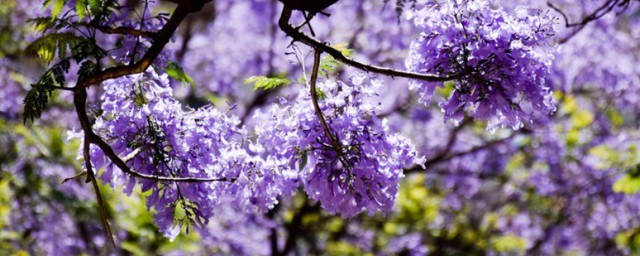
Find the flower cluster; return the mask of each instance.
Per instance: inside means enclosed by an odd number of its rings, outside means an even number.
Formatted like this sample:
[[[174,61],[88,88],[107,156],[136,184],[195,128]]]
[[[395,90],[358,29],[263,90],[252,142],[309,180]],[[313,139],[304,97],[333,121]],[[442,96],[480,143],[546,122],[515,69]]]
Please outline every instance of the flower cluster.
[[[243,148],[245,131],[238,127],[239,121],[235,116],[229,116],[212,107],[205,107],[195,110],[183,110],[182,105],[175,100],[166,75],[159,76],[152,71],[146,73],[124,77],[105,83],[105,93],[102,97],[102,115],[98,117],[93,127],[111,146],[120,157],[125,159],[131,170],[147,176],[182,178],[201,178],[215,179],[210,182],[180,182],[138,178],[123,172],[110,162],[99,148],[93,146],[91,158],[96,169],[104,168],[100,178],[113,186],[125,185],[124,192],[130,194],[136,184],[140,184],[143,191],[153,191],[147,198],[147,206],[156,208],[158,212],[155,217],[160,228],[168,237],[174,237],[180,231],[180,225],[174,225],[174,216],[181,225],[183,221],[194,224],[199,231],[206,233],[205,227],[222,194],[233,195],[240,208],[265,210],[273,207],[279,194],[290,194],[297,186],[297,176],[283,171],[278,162],[249,155]]]
[[[323,207],[331,213],[339,213],[344,217],[350,217],[364,210],[371,214],[380,211],[390,211],[396,197],[399,179],[403,176],[401,167],[420,162],[415,151],[405,138],[387,133],[386,125],[379,120],[375,112],[379,106],[367,102],[375,93],[380,81],[370,81],[365,85],[366,76],[360,75],[352,77],[352,85],[340,82],[326,81],[318,86],[326,97],[318,101],[327,122],[326,130],[314,110],[310,93],[306,91],[301,92],[294,103],[289,103],[283,99],[280,106],[274,106],[268,114],[257,113],[255,118],[264,121],[264,128],[257,128],[258,142],[266,146],[265,150],[269,155],[286,160],[291,168],[296,168],[296,164],[302,165],[305,190],[311,199],[320,201]]]
[[[443,75],[463,74],[455,81],[454,89],[446,102],[440,104],[445,113],[445,119],[450,119],[456,123],[460,122],[466,113],[475,118],[489,121],[488,129],[492,129],[501,126],[509,126],[516,129],[522,126],[525,121],[531,121],[555,110],[546,80],[557,48],[551,38],[554,34],[553,21],[542,12],[518,8],[515,15],[508,14],[501,8],[493,9],[486,0],[465,1],[451,0],[441,3],[432,3],[420,10],[413,13],[414,24],[423,31],[420,37],[411,44],[410,54],[406,61],[407,69],[416,72]],[[411,81],[411,87],[419,92],[421,101],[425,103],[429,101],[436,88],[444,84],[439,82]]]

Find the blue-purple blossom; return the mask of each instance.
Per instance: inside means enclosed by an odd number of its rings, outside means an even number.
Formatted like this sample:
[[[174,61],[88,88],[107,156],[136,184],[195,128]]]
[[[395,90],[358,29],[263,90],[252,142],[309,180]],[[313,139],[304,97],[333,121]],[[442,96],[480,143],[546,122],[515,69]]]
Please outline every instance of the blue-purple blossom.
[[[297,187],[297,175],[282,167],[283,163],[273,159],[250,156],[242,146],[246,132],[239,125],[239,119],[209,106],[194,110],[184,110],[179,102],[172,97],[172,89],[166,75],[158,75],[151,70],[145,73],[120,78],[105,83],[105,93],[102,97],[102,114],[96,121],[93,127],[111,146],[121,158],[129,157],[127,164],[134,171],[142,174],[166,177],[217,178],[221,181],[187,183],[138,178],[124,173],[108,160],[99,148],[92,146],[92,161],[96,169],[104,168],[99,177],[113,186],[123,185],[125,194],[130,194],[136,184],[140,184],[143,191],[153,191],[147,198],[147,207],[156,207],[155,219],[161,231],[169,237],[176,237],[184,220],[195,226],[202,233],[206,233],[206,226],[221,195],[228,194],[235,198],[238,206],[245,209],[266,211],[277,203],[277,197],[283,194],[291,194]],[[174,217],[179,215],[184,215],[175,226]]]
[[[387,133],[384,121],[379,120],[375,112],[380,106],[369,102],[369,97],[375,96],[376,88],[382,85],[376,80],[366,81],[366,76],[358,75],[352,78],[352,84],[328,80],[317,87],[326,94],[326,98],[319,100],[320,107],[327,121],[328,128],[337,144],[333,144],[332,140],[322,126],[313,108],[309,91],[303,89],[292,104],[283,99],[281,106],[273,106],[269,113],[258,113],[255,118],[265,121],[264,129],[257,126],[258,142],[266,145],[266,153],[289,161],[289,168],[296,168],[302,166],[304,186],[309,197],[320,202],[324,209],[332,213],[339,213],[344,217],[350,217],[364,210],[371,214],[380,211],[390,211],[397,193],[399,179],[403,176],[401,168],[419,161],[415,150],[406,139],[398,135]]]
[[[509,14],[499,7],[494,10],[485,0],[463,1],[452,0],[439,3],[433,2],[426,7],[413,13],[413,20],[422,33],[412,44],[406,63],[408,69],[415,72],[435,74],[440,76],[463,74],[451,85],[454,89],[448,99],[440,104],[445,114],[445,119],[458,124],[466,114],[477,119],[489,120],[488,128],[492,129],[502,126],[508,126],[517,129],[527,122],[550,113],[555,109],[552,103],[551,93],[546,81],[555,51],[553,22],[544,12],[518,8],[515,14]],[[419,92],[421,102],[428,103],[436,88],[445,86],[442,82],[411,81],[411,87]]]

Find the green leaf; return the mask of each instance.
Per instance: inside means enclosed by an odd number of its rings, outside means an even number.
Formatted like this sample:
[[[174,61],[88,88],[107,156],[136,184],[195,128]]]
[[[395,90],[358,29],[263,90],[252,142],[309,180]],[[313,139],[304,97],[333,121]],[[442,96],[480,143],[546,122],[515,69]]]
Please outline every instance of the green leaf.
[[[327,55],[321,59],[319,66],[319,71],[323,73],[328,76],[329,74],[330,73],[335,72],[336,68],[342,64],[333,57],[334,56]],[[347,43],[341,43],[337,44],[332,46],[332,47],[339,51],[344,55],[348,57],[352,56],[352,50],[347,48]]]
[[[619,127],[623,125],[624,123],[624,118],[620,112],[615,108],[611,107],[610,107],[605,111],[606,115],[611,122],[611,124],[615,127]]]
[[[331,56],[324,56],[320,62],[319,69],[322,72],[326,73],[334,72],[337,67],[338,67],[340,63]]]
[[[601,170],[610,168],[617,165],[622,164],[623,158],[622,152],[620,152],[604,145],[601,145],[596,147],[589,149],[589,155],[597,157],[598,161],[595,166],[596,168]]]
[[[303,150],[298,152],[300,160],[299,163],[299,170],[303,170],[306,165],[307,165],[308,161],[308,156],[307,152]]]
[[[323,100],[327,98],[327,96],[325,92],[318,88],[316,88],[316,94],[318,98],[318,100]]]
[[[65,33],[55,33],[47,34],[37,39],[27,46],[26,50],[36,54],[46,62],[50,62],[54,59],[57,53],[58,58],[63,59],[67,57],[67,51],[72,50],[82,43],[90,41],[85,38],[76,35],[72,33],[67,32]]]
[[[574,129],[580,129],[584,128],[588,126],[593,122],[594,118],[593,114],[589,111],[577,110],[571,117]]]
[[[93,15],[95,15],[101,11],[101,5],[100,0],[88,0],[88,1],[90,8],[91,11]]]
[[[61,12],[67,0],[55,0],[52,7],[52,19],[55,19]]]
[[[348,57],[352,56],[352,50],[346,47],[349,45],[346,43],[339,43],[335,45],[333,45],[333,48],[339,51],[344,55]]]
[[[78,20],[81,21],[87,14],[87,8],[88,4],[87,0],[76,0],[76,3],[75,10],[78,16]]]
[[[94,74],[98,71],[98,65],[91,61],[86,61],[81,64],[81,65],[78,72],[78,77],[81,79],[90,76]]]
[[[285,78],[272,78],[264,76],[254,76],[247,78],[244,82],[245,86],[247,84],[254,84],[254,88],[253,89],[254,91],[258,89],[258,88],[262,88],[263,90],[267,90],[279,87],[280,86],[286,86],[290,84],[289,80]]]
[[[43,4],[43,9],[49,6],[50,4],[51,6],[52,0],[45,0]]]
[[[56,87],[64,86],[63,85],[65,81],[64,74],[70,69],[70,63],[67,59],[58,63],[44,73],[37,83],[33,84],[31,89],[27,94],[24,100],[24,120],[25,124],[28,120],[32,121],[37,118],[39,118],[46,107]]]
[[[49,29],[53,28],[57,23],[57,19],[50,17],[37,17],[39,18],[28,19],[27,22],[32,24],[33,25],[33,29],[37,32],[44,32]]]
[[[525,239],[514,235],[505,235],[503,236],[498,236],[490,240],[495,249],[499,252],[524,252],[526,248],[527,243]]]
[[[456,83],[452,81],[447,81],[446,83],[445,81],[443,87],[438,86],[437,88],[436,86],[436,92],[441,95],[444,97],[442,98],[448,99],[451,94],[455,89],[455,87]]]
[[[123,250],[127,251],[132,254],[138,256],[140,256],[147,255],[147,254],[144,249],[140,248],[140,246],[136,243],[128,241],[125,241],[120,244]]]
[[[637,193],[640,189],[640,177],[631,177],[633,176],[627,174],[622,178],[617,181],[613,184],[613,191],[616,192],[621,192],[627,194],[633,194]]]
[[[188,84],[192,86],[193,87],[195,87],[195,84],[191,77],[187,74],[183,68],[176,63],[171,61],[170,61],[168,65],[164,69],[168,76],[180,82],[184,85]]]

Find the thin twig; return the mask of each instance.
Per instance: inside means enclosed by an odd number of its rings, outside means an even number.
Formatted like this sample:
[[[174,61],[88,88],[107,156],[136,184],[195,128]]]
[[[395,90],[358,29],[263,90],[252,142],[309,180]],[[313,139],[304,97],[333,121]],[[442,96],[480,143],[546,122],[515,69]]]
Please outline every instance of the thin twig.
[[[450,81],[465,76],[472,70],[468,68],[458,73],[445,76],[442,76],[416,73],[381,67],[363,63],[350,58],[346,56],[340,51],[327,44],[305,34],[297,29],[289,23],[292,13],[292,9],[284,5],[279,21],[279,25],[282,31],[283,31],[295,41],[299,41],[319,51],[328,53],[335,59],[345,64],[367,72],[371,72],[394,77],[401,77],[427,81],[434,82]]]
[[[128,167],[123,159],[120,158],[107,143],[98,136],[92,133],[91,138],[91,143],[97,145],[114,164],[121,170],[126,173],[135,177],[145,179],[157,181],[185,182],[190,183],[213,182],[234,182],[238,178],[208,178],[186,177],[171,177],[156,175],[152,175],[140,173],[133,170]]]
[[[203,5],[211,1],[212,0],[198,0],[196,1],[185,1],[180,3],[175,10],[171,17],[154,38],[154,41],[145,54],[139,61],[132,65],[125,65],[108,68],[78,81],[76,87],[81,87],[85,88],[97,84],[106,80],[143,72],[149,67],[161,52],[170,40],[173,34],[183,20],[191,13],[201,10]]]
[[[108,239],[110,240],[113,247],[116,248],[115,237],[113,234],[107,215],[106,211],[106,207],[101,194],[94,172],[93,172],[89,155],[89,151],[90,143],[85,140],[84,147],[85,165],[87,170],[88,176],[92,183],[97,200],[99,208],[100,215],[107,234]]]
[[[168,42],[182,20],[190,13],[199,11],[203,5],[212,0],[196,0],[198,1],[181,2],[176,9],[170,19],[157,34],[153,43],[140,61],[133,65],[118,66],[104,70],[93,75],[81,78],[73,89],[74,93],[74,105],[82,128],[84,132],[84,145],[83,152],[87,176],[87,180],[92,183],[97,200],[101,217],[106,233],[114,248],[116,247],[115,238],[112,231],[107,217],[105,205],[92,166],[90,156],[90,144],[97,144],[109,158],[112,161],[124,172],[136,177],[157,180],[191,182],[229,180],[226,179],[175,178],[141,174],[133,171],[129,169],[125,162],[122,161],[109,145],[93,132],[86,110],[87,96],[86,88],[93,85],[109,79],[142,72],[146,70],[157,57]]]
[[[83,171],[81,172],[76,174],[70,177],[65,178],[61,183],[62,184],[63,184],[69,181],[80,177],[87,174],[87,171]]]
[[[149,38],[153,39],[157,34],[156,32],[140,30],[131,28],[123,27],[118,27],[114,28],[106,26],[97,26],[96,28],[100,31],[107,34],[116,34],[129,35],[140,36]]]
[[[312,101],[314,108],[315,112],[319,119],[325,133],[328,137],[332,145],[338,154],[342,152],[340,143],[334,138],[332,133],[330,129],[327,124],[321,109],[320,108],[318,102],[318,98],[316,88],[316,84],[319,70],[320,58],[322,52],[320,50],[316,50],[314,54],[314,63],[311,75],[310,82],[310,90]]]
[[[92,183],[97,200],[99,208],[100,215],[108,238],[111,242],[114,248],[116,247],[115,240],[106,214],[105,205],[101,195],[97,181],[93,172],[90,157],[90,133],[86,133],[87,130],[91,130],[88,120],[85,107],[87,95],[86,89],[82,88],[82,90],[76,90],[74,93],[74,105],[76,106],[76,110],[79,116],[84,115],[84,123],[81,119],[81,126],[85,131],[83,151],[85,166],[87,174],[87,181]],[[78,106],[82,106],[82,108],[78,108]]]
[[[143,174],[130,169],[127,165],[125,161],[118,156],[108,143],[107,143],[100,137],[93,132],[86,111],[86,89],[82,88],[76,88],[76,93],[74,96],[74,104],[82,127],[88,141],[92,144],[97,145],[110,160],[121,170],[126,173],[135,177],[151,180],[160,181],[189,182],[193,183],[200,182],[214,182],[221,181],[232,182],[236,180],[236,178],[207,178],[185,177],[170,177],[155,175]],[[128,162],[144,148],[142,147],[135,150],[125,157]]]
[[[597,8],[591,13],[582,18],[582,20],[577,22],[570,22],[569,18],[565,12],[550,2],[547,2],[547,6],[559,13],[562,17],[565,23],[565,27],[569,28],[576,27],[573,31],[563,38],[558,41],[558,44],[563,44],[573,37],[584,28],[587,24],[596,20],[611,12],[615,6],[621,7],[621,12],[625,11],[629,6],[631,2],[630,0],[607,0],[604,4]]]
[[[514,137],[518,133],[514,132],[508,136],[501,139],[494,140],[478,146],[473,147],[469,150],[452,153],[448,154],[449,150],[445,149],[446,154],[440,154],[433,158],[429,159],[425,161],[424,166],[432,165],[450,160],[455,158],[464,156],[470,154],[476,153],[482,150],[488,149],[492,147],[500,144]],[[406,169],[404,169],[404,174],[419,172],[423,172],[428,171],[420,166],[416,165],[416,166]]]

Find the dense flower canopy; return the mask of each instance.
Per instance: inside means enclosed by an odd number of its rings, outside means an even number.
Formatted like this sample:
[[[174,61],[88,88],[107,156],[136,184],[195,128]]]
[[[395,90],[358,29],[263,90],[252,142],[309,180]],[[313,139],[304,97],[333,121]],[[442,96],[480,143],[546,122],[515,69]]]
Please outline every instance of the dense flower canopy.
[[[199,254],[204,255],[406,254],[417,255],[632,255],[640,252],[640,172],[639,127],[640,49],[638,28],[640,2],[632,0],[552,0],[548,1],[452,0],[318,0],[303,2],[284,0],[167,0],[62,0],[30,1],[9,0],[0,11],[0,251],[45,255]]]

